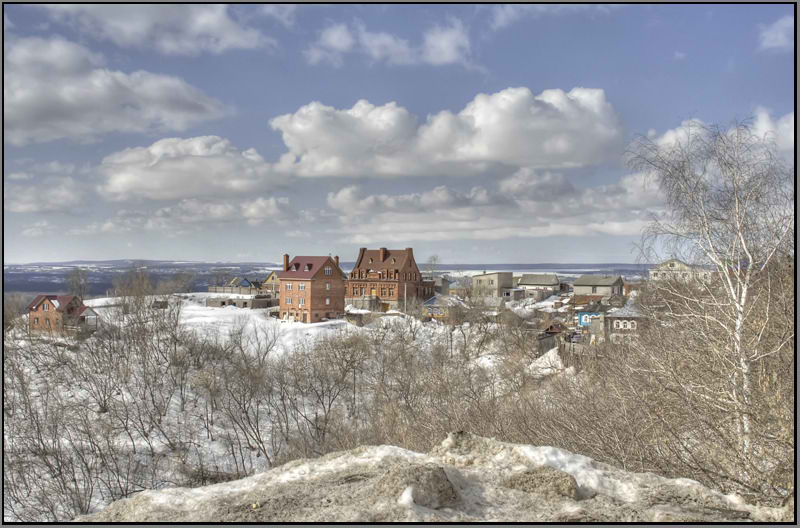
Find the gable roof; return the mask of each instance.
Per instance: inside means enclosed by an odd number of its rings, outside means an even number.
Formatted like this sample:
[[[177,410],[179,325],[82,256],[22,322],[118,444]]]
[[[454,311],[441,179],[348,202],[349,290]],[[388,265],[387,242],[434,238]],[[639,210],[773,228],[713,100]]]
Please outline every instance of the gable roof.
[[[75,315],[78,316],[98,316],[98,315],[92,308],[88,306],[83,305],[76,311]]]
[[[361,269],[368,269],[378,271],[393,269],[402,269],[406,264],[409,259],[414,261],[412,248],[400,249],[385,249],[384,260],[381,259],[381,249],[371,249],[361,248],[359,256],[352,270]],[[397,261],[392,264],[392,257]],[[414,265],[416,268],[416,261]]]
[[[279,279],[279,275],[276,271],[272,271],[263,279],[262,283],[270,281],[274,278],[275,280]]]
[[[55,307],[57,312],[63,312],[66,307],[74,300],[78,299],[78,297],[71,295],[40,294],[28,305],[27,309],[32,310],[36,309],[40,303],[46,299],[50,301]]]
[[[425,301],[423,302],[423,306],[453,306],[457,305],[466,306],[466,305],[462,300],[455,296],[439,294],[440,293],[434,293],[434,295]]]
[[[600,302],[604,296],[602,295],[573,295],[568,302],[568,304],[577,306],[587,304],[594,302]]]
[[[560,284],[557,274],[523,274],[518,283],[521,287],[523,285],[538,286],[556,286]]]
[[[621,276],[617,275],[584,274],[573,282],[573,286],[611,286],[622,281]]]
[[[330,266],[340,274],[341,278],[347,278],[341,270],[329,256],[296,256],[290,261],[288,270],[280,272],[279,279],[311,279],[326,266]]]

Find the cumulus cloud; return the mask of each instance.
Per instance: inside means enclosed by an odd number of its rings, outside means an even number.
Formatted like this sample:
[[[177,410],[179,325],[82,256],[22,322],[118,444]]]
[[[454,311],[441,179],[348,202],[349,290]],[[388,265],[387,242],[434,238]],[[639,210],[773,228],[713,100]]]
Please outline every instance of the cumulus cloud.
[[[318,64],[322,62],[328,62],[337,67],[343,65],[343,54],[350,51],[354,46],[357,41],[345,24],[335,24],[322,30],[316,42],[304,51],[305,59],[311,64]]]
[[[45,212],[68,212],[73,210],[84,202],[86,194],[86,190],[83,185],[71,177],[50,176],[32,184],[10,184],[4,185],[3,193],[4,209],[11,212],[20,213]]]
[[[423,41],[417,46],[412,46],[409,41],[387,32],[370,32],[364,23],[358,19],[354,20],[352,26],[342,23],[331,25],[321,31],[317,39],[304,52],[307,62],[311,64],[328,63],[338,68],[344,64],[344,56],[349,53],[357,53],[367,56],[374,62],[384,62],[390,65],[403,65],[424,64],[437,65],[460,64],[466,67],[480,69],[472,63],[470,38],[467,29],[459,19],[451,17],[446,25],[435,25],[423,33]]]
[[[365,244],[375,243],[469,239],[501,239],[517,237],[576,236],[603,234],[630,236],[639,234],[650,213],[661,209],[663,204],[656,190],[646,184],[645,176],[639,173],[622,177],[616,184],[578,189],[563,175],[550,173],[540,174],[525,168],[500,182],[496,190],[477,187],[468,192],[461,192],[443,186],[421,193],[394,195],[364,195],[358,186],[349,186],[328,195],[328,206],[340,215],[340,225],[330,231],[341,235],[341,242]]]
[[[759,38],[761,50],[788,51],[794,50],[794,32],[795,24],[793,15],[785,15],[769,26],[761,27]]]
[[[46,39],[32,37],[7,41],[4,57],[4,140],[16,146],[65,138],[83,142],[97,141],[104,134],[115,132],[129,132],[148,133],[169,130],[184,130],[206,120],[222,118],[227,112],[223,104],[177,77],[141,71],[127,73],[102,68],[103,56],[82,46],[58,37]]]
[[[112,217],[105,220],[70,229],[66,234],[73,235],[117,234],[141,231],[155,231],[162,232],[169,236],[177,236],[200,231],[210,227],[243,223],[257,225],[269,220],[282,225],[298,216],[290,207],[288,198],[260,197],[252,200],[229,202],[217,200],[208,201],[193,199],[183,199],[174,204],[158,208],[154,211],[136,210],[120,210]]]
[[[100,40],[108,40],[121,47],[153,48],[166,55],[197,55],[204,52],[217,54],[234,49],[250,49],[278,45],[275,40],[262,34],[256,29],[247,27],[230,16],[227,5],[219,4],[132,4],[128,5],[78,4],[50,4],[40,6],[47,10],[53,20],[70,24],[84,34]],[[289,9],[275,10],[274,16],[288,20],[290,15]]]
[[[795,113],[791,112],[775,120],[771,116],[769,110],[760,106],[755,111],[754,129],[756,134],[769,140],[774,141],[777,147],[784,151],[793,151],[794,147],[795,133]]]
[[[260,7],[262,12],[266,15],[275,18],[282,24],[287,27],[292,27],[294,24],[296,15],[297,5],[291,4],[267,4]]]
[[[567,93],[559,89],[547,90],[536,96],[527,88],[509,88],[493,94],[480,94],[457,114],[445,110],[429,117],[423,125],[417,125],[417,117],[393,102],[378,107],[362,99],[350,109],[339,110],[316,102],[301,107],[297,112],[277,117],[269,121],[272,128],[280,131],[289,152],[282,157],[275,169],[303,176],[333,176],[466,175],[483,174],[490,168],[502,165],[538,168],[578,167],[617,160],[623,148],[623,125],[601,89],[574,88]]]
[[[56,231],[57,227],[44,220],[37,222],[30,226],[25,228],[21,231],[22,236],[32,238],[44,236],[46,234]]]
[[[194,197],[228,195],[259,190],[269,185],[283,181],[285,177],[272,173],[270,164],[266,163],[254,148],[241,151],[228,140],[215,136],[204,136],[192,138],[169,138],[160,140],[147,147],[130,148],[110,155],[103,159],[97,170],[103,179],[97,191],[108,199],[120,201],[135,197],[140,197],[156,200],[169,200]]]
[[[490,28],[494,30],[502,29],[516,22],[525,18],[534,18],[543,16],[563,14],[583,12],[607,12],[619,6],[611,5],[564,4],[504,4],[492,6],[491,13]]]

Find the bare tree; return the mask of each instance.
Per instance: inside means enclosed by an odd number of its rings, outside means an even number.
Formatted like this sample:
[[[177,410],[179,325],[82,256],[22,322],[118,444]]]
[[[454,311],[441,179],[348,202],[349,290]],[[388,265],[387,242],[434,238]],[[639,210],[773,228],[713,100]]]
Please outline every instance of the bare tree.
[[[428,274],[430,278],[434,277],[436,270],[438,266],[441,262],[440,256],[437,254],[431,254],[426,261],[425,266],[425,270]]]
[[[669,144],[653,142],[642,136],[633,142],[626,161],[631,168],[646,172],[664,196],[666,211],[654,217],[644,234],[642,245],[643,258],[655,260],[659,247],[704,271],[711,271],[709,280],[701,280],[702,273],[694,273],[686,280],[653,281],[646,301],[660,339],[632,347],[651,369],[652,376],[658,381],[675,380],[668,390],[681,397],[672,404],[709,413],[715,408],[734,418],[728,431],[717,421],[718,443],[732,442],[736,452],[721,448],[715,453],[726,452],[730,463],[721,476],[722,467],[714,469],[716,479],[732,481],[761,492],[759,476],[770,469],[756,463],[764,453],[765,430],[758,430],[756,410],[763,395],[758,386],[757,376],[767,363],[784,355],[794,346],[794,327],[783,315],[785,304],[776,288],[786,288],[784,263],[794,259],[794,169],[781,158],[769,138],[758,137],[748,122],[738,122],[729,127],[691,123]],[[687,460],[709,446],[687,442],[687,431],[672,430]],[[713,423],[701,418],[694,423]]]
[[[74,268],[67,277],[67,286],[69,293],[78,297],[83,301],[88,292],[88,270],[81,268]]]

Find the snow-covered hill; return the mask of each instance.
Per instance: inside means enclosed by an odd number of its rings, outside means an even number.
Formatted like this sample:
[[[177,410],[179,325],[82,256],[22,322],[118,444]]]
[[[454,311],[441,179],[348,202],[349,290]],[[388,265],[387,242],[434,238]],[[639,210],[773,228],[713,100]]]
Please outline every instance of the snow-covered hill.
[[[442,444],[425,455],[392,446],[363,447],[310,460],[299,460],[246,479],[193,489],[180,488],[140,492],[132,498],[116,501],[100,512],[75,519],[81,522],[280,522],[316,521],[339,522],[465,521],[536,522],[680,522],[791,521],[794,507],[770,508],[747,505],[736,496],[719,494],[689,479],[669,479],[651,474],[630,473],[557,448],[509,444],[460,432],[450,434]]]

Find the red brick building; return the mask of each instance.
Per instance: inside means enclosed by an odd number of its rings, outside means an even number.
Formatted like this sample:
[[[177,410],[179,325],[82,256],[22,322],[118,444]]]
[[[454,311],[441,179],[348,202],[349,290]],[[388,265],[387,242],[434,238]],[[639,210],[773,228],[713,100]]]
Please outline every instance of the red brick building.
[[[406,298],[423,301],[434,295],[434,281],[424,281],[413,255],[413,249],[391,250],[384,248],[372,250],[361,248],[357,260],[346,284],[345,302],[360,308],[375,310],[402,309]]]
[[[279,275],[280,285],[280,315],[281,319],[305,322],[319,322],[323,319],[340,317],[344,312],[344,293],[346,276],[338,266],[339,258],[326,256],[296,256],[290,263],[288,254],[284,255],[283,270]]]
[[[74,332],[83,328],[90,329],[97,329],[97,313],[89,307],[84,305],[77,296],[69,295],[38,295],[27,307],[29,314],[29,332]]]

